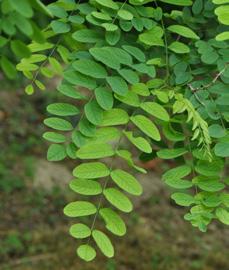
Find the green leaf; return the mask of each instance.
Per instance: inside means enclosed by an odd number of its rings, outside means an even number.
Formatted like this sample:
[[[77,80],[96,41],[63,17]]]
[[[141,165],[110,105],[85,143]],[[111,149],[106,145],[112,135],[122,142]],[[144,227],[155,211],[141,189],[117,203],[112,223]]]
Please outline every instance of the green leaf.
[[[95,214],[97,210],[95,206],[92,203],[84,201],[75,201],[77,202],[72,202],[65,206],[64,209],[64,213],[66,216],[73,217],[80,217],[87,216]]]
[[[104,65],[114,69],[119,69],[120,67],[120,61],[112,54],[106,49],[108,48],[95,48],[97,47],[89,49],[90,54],[98,61],[102,62]]]
[[[131,84],[135,84],[139,82],[139,75],[138,77],[137,73],[130,69],[121,69],[119,70],[118,71],[118,72],[127,82]]]
[[[63,73],[64,77],[65,80],[72,84],[77,86],[81,86],[89,89],[93,89],[96,88],[96,80],[78,72],[73,70],[68,70]]]
[[[103,119],[103,111],[99,105],[98,104],[96,100],[91,100],[86,104],[84,108],[85,114],[87,118],[92,124],[96,125],[100,125]]]
[[[69,158],[70,157],[71,159],[75,159],[77,158],[76,156],[76,152],[77,148],[75,144],[73,143],[68,143],[66,146],[66,152]]]
[[[102,193],[102,189],[101,184],[93,180],[83,179],[75,179],[71,181],[69,185],[70,187],[73,191],[83,195],[97,195]]]
[[[26,58],[30,57],[31,53],[29,49],[22,41],[18,40],[12,40],[10,44],[12,50],[17,57],[22,58]]]
[[[212,2],[215,4],[224,4],[229,3],[229,1],[227,0],[213,0]]]
[[[163,133],[166,138],[171,141],[175,142],[184,141],[185,137],[184,134],[173,129],[173,128],[170,123],[163,125]]]
[[[117,14],[118,14],[118,15],[121,19],[126,20],[128,21],[133,19],[133,14],[129,11],[124,9],[120,9]]]
[[[14,65],[9,59],[4,56],[2,56],[0,61],[1,67],[4,73],[7,77],[8,78],[12,80],[16,78],[17,74],[17,72]]]
[[[97,19],[107,21],[111,21],[112,19],[112,18],[109,14],[101,12],[94,11],[91,13],[92,15],[93,16]]]
[[[52,117],[45,119],[44,122],[45,125],[51,128],[62,131],[71,131],[73,128],[72,124],[66,120],[59,118],[53,117]]]
[[[105,28],[106,31],[110,32],[114,32],[118,30],[118,26],[112,23],[104,23],[100,25]]]
[[[229,194],[227,193],[221,193],[220,196],[221,202],[227,207],[229,207]]]
[[[96,99],[98,103],[104,110],[108,110],[112,109],[114,100],[113,101],[113,96],[111,91],[106,87],[103,87],[101,86],[95,89],[95,93]]]
[[[107,236],[107,235],[102,232],[98,230],[93,230],[92,232],[92,236],[97,245],[101,251],[106,257],[110,258],[114,256],[114,249],[112,244],[110,240]]]
[[[218,17],[218,19],[222,24],[229,25],[229,5],[222,5],[224,6],[220,6],[215,9],[215,13]]]
[[[164,43],[162,38],[164,34],[164,32],[162,28],[158,26],[154,26],[153,28],[139,35],[139,41],[145,44],[145,45],[152,46],[164,46]]]
[[[168,122],[170,118],[168,113],[167,112],[163,107],[163,106],[157,103],[153,102],[145,102],[141,103],[140,107],[145,111],[151,115],[161,120]]]
[[[78,108],[73,105],[66,103],[56,103],[48,105],[47,110],[50,113],[59,116],[71,116],[79,114],[79,112]]]
[[[55,4],[55,3],[48,5],[48,7],[47,7],[49,11],[50,13],[51,11],[52,16],[54,16],[60,18],[66,18],[68,15],[64,8]]]
[[[107,76],[107,72],[105,68],[101,65],[94,61],[89,59],[80,59],[76,61],[74,61],[72,65],[74,69],[81,73],[85,75],[91,76],[91,77],[100,79],[102,78],[106,78]]]
[[[129,131],[128,133],[128,131],[124,131],[125,136],[127,137],[130,142],[134,144],[137,148],[143,152],[147,153],[151,153],[152,151],[152,149],[149,143],[148,142],[148,141],[141,137],[135,137],[133,136],[133,132]]]
[[[89,163],[84,163],[77,166],[73,171],[73,175],[76,177],[86,179],[93,179],[97,178],[104,177],[108,176],[110,173],[110,171],[106,165],[100,162],[91,162]]]
[[[18,13],[27,18],[31,18],[33,15],[33,10],[29,2],[30,1],[24,0],[17,1],[13,0],[9,0],[9,2],[13,9],[17,11]]]
[[[119,8],[118,4],[111,0],[95,0],[97,3],[107,8],[114,9],[114,10],[118,10]]]
[[[101,208],[99,212],[100,215],[104,220],[106,224],[106,228],[114,234],[118,236],[122,236],[125,235],[126,231],[126,226],[124,222],[120,216],[110,208]]]
[[[127,94],[128,90],[128,86],[127,84],[121,77],[117,76],[113,76],[111,77],[107,77],[106,79],[108,83],[114,92],[122,96],[125,96]]]
[[[148,172],[146,170],[140,167],[135,165],[130,152],[126,150],[119,150],[115,152],[118,153],[116,154],[127,162],[129,166],[134,168],[138,171],[145,174]]]
[[[127,45],[123,45],[122,48],[134,57],[139,61],[141,62],[145,62],[146,60],[145,54],[138,48],[133,46]]]
[[[109,45],[113,45],[117,44],[120,39],[121,35],[121,32],[119,28],[118,30],[111,32],[107,31],[105,35],[105,38],[107,42]]]
[[[224,184],[214,180],[209,180],[211,181],[205,180],[201,180],[203,181],[199,181],[197,185],[198,185],[199,188],[205,191],[212,192],[216,192],[221,190],[225,187]]]
[[[174,195],[173,193],[171,197],[178,205],[183,206],[189,206],[193,204],[194,202],[195,204],[195,201],[193,197],[191,195],[183,193],[174,193]]]
[[[51,145],[50,145],[48,149],[47,156],[48,161],[58,161],[62,160],[66,157],[66,153],[65,148],[63,145],[53,144]]]
[[[82,245],[78,247],[77,251],[77,255],[82,259],[87,262],[89,262],[93,260],[96,256],[96,252],[94,248],[87,244],[86,245]]]
[[[115,153],[111,145],[104,143],[90,143],[81,147],[76,153],[78,158],[83,159],[97,159],[101,158],[110,157],[114,155]]]
[[[61,64],[58,60],[53,57],[49,57],[48,60],[52,69],[54,73],[61,75],[62,75],[62,70],[63,72]]]
[[[229,225],[229,213],[226,209],[222,208],[217,208],[216,211],[216,217],[224,224]]]
[[[192,0],[159,0],[162,2],[174,5],[183,6],[191,6],[192,4]]]
[[[187,180],[177,179],[167,179],[165,182],[167,185],[176,189],[187,189],[193,186],[192,182]]]
[[[34,88],[32,84],[28,84],[30,85],[27,85],[25,89],[25,93],[28,95],[32,95],[34,92]]]
[[[162,179],[165,181],[169,180],[173,180],[180,179],[190,174],[191,172],[191,167],[187,165],[183,165],[179,166],[175,168],[173,168],[169,170],[165,173],[163,174]]]
[[[80,29],[82,30],[78,30],[72,34],[72,38],[79,42],[86,43],[95,43],[101,41],[103,39],[102,36],[99,32],[93,30],[87,29]]]
[[[135,115],[130,118],[133,123],[144,133],[149,137],[153,139],[153,140],[160,141],[161,139],[161,137],[158,128],[156,126],[151,120],[146,117],[142,115]]]
[[[229,142],[220,142],[216,144],[214,148],[215,155],[221,157],[228,157],[229,155]]]
[[[111,177],[114,182],[122,189],[130,194],[138,196],[142,194],[142,188],[137,179],[130,174],[120,169],[117,169],[111,172]]]
[[[122,96],[115,94],[115,98],[122,102],[122,103],[135,107],[139,107],[140,105],[140,101],[138,96],[135,92],[131,91],[128,91],[126,95],[124,96]]]
[[[229,31],[224,31],[226,32],[223,32],[217,35],[216,38],[217,41],[222,41],[229,40]]]
[[[104,50],[108,52],[110,56],[110,61],[116,59],[121,64],[131,66],[133,63],[131,55],[129,54],[124,50],[120,48],[116,47],[104,47]]]
[[[79,239],[83,239],[89,237],[91,235],[91,231],[89,227],[83,224],[79,223],[72,225],[70,228],[69,232],[72,237]]]
[[[129,117],[127,113],[122,109],[115,108],[104,112],[103,117],[103,123],[102,121],[101,126],[108,126],[123,125],[128,123],[129,121]]]
[[[175,41],[176,42],[172,42],[168,47],[170,50],[178,54],[185,54],[190,52],[190,50],[188,46],[181,42]]]
[[[192,39],[199,39],[199,38],[194,31],[187,27],[182,25],[172,25],[167,28],[167,30],[168,30],[181,36]]]
[[[182,156],[186,153],[189,152],[184,148],[179,148],[175,149],[163,149],[158,151],[157,154],[158,157],[164,159],[171,159],[176,158]]]
[[[119,130],[117,128],[111,127],[103,127],[105,128],[100,128],[96,130],[96,133],[93,139],[92,140],[97,143],[102,143],[114,141],[119,139],[121,134]]]
[[[56,21],[52,21],[50,25],[52,29],[55,32],[53,33],[60,34],[67,33],[69,32],[71,28],[70,29],[70,25],[68,25],[68,24],[61,21],[55,20]]]
[[[226,131],[221,125],[217,124],[212,124],[214,125],[209,126],[209,133],[211,137],[216,138],[220,138],[225,136],[226,135]]]
[[[96,131],[96,126],[95,126],[89,122],[86,118],[82,118],[80,121],[78,127],[79,125],[79,131],[85,136],[89,137],[93,137],[95,135]]]
[[[133,208],[131,201],[121,192],[118,190],[114,188],[108,188],[103,191],[103,192],[106,199],[114,206],[120,210],[124,212],[131,212]]]
[[[62,84],[58,86],[57,89],[59,92],[68,97],[70,97],[74,99],[85,99],[85,97],[77,91],[78,90],[73,87],[73,86],[66,84]]]
[[[218,176],[223,168],[224,166],[223,160],[217,159],[211,162],[204,160],[200,160],[195,167],[196,172],[205,176]]]
[[[53,132],[46,132],[43,134],[43,138],[49,141],[56,143],[62,143],[66,141],[66,139],[64,135]]]
[[[142,96],[146,97],[150,95],[149,89],[148,88],[146,84],[142,83],[138,83],[131,86],[131,91],[132,91],[137,94],[141,96]]]

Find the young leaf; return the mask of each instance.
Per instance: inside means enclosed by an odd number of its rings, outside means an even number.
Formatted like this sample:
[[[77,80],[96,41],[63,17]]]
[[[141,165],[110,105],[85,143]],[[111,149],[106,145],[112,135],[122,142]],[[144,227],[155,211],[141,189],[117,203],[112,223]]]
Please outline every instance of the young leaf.
[[[125,191],[133,195],[134,195],[138,196],[142,194],[142,188],[137,179],[130,174],[122,170],[118,169],[115,170],[111,172],[111,177],[114,182],[121,188]]]
[[[86,245],[82,245],[77,248],[77,255],[82,259],[87,262],[89,262],[93,260],[96,256],[96,252],[94,248],[87,244]]]
[[[103,116],[103,120],[101,124],[101,126],[108,126],[123,125],[128,123],[129,121],[129,117],[127,113],[122,109],[115,108],[104,112]]]
[[[183,206],[188,206],[192,205],[195,201],[193,197],[191,195],[183,193],[174,193],[174,195],[173,193],[171,197],[178,205]]]
[[[91,235],[91,231],[89,227],[83,224],[79,223],[72,225],[69,230],[70,235],[74,237],[75,238],[79,239],[83,239],[89,237]]]
[[[145,102],[141,103],[140,107],[145,111],[151,115],[161,120],[168,122],[170,118],[169,115],[165,109],[160,104],[153,102]]]
[[[56,103],[48,105],[47,110],[50,113],[59,116],[71,116],[79,114],[79,112],[78,108],[73,105],[66,103]]]
[[[98,103],[104,110],[108,110],[112,109],[113,105],[113,96],[111,91],[106,87],[101,87],[101,86],[95,89],[95,93],[96,99]]]
[[[130,132],[124,131],[125,136],[127,137],[130,142],[134,144],[137,148],[143,152],[147,153],[151,153],[152,151],[152,149],[149,143],[148,142],[148,141],[141,137],[135,137],[133,136],[133,132]]]
[[[194,31],[193,31],[189,28],[185,26],[181,25],[172,25],[167,28],[167,30],[168,30],[181,36],[192,39],[196,39],[198,40],[199,38]]]
[[[75,70],[85,75],[91,76],[91,77],[99,79],[106,78],[107,76],[107,72],[105,68],[101,65],[94,61],[89,59],[80,59],[76,61],[72,63],[72,65]]]
[[[125,96],[127,94],[128,90],[128,86],[127,84],[121,77],[117,76],[112,76],[114,77],[107,77],[106,79],[108,83],[114,92],[122,96]]]
[[[176,189],[187,189],[193,186],[192,182],[187,180],[183,180],[176,178],[178,179],[168,179],[165,181],[167,185]]]
[[[45,125],[51,128],[62,131],[71,131],[73,128],[72,124],[66,120],[59,118],[53,117],[52,117],[45,119],[44,122]]]
[[[130,118],[133,123],[144,133],[149,137],[153,139],[153,140],[160,141],[161,139],[161,137],[159,131],[155,125],[151,120],[146,117],[142,115],[135,115]]]
[[[62,143],[66,141],[66,139],[64,135],[56,133],[57,132],[46,132],[43,134],[43,138],[51,142],[58,143]]]
[[[192,4],[192,0],[159,0],[162,2],[174,5],[183,6],[191,6]]]
[[[131,202],[123,193],[118,190],[114,188],[108,188],[103,191],[103,192],[106,199],[114,206],[120,210],[127,213],[132,211],[133,207]]]
[[[64,213],[66,216],[73,217],[78,217],[87,216],[95,214],[97,210],[95,206],[92,203],[84,201],[75,201],[77,202],[72,202],[68,204],[68,205],[64,207]]]
[[[116,212],[109,208],[101,208],[99,212],[100,215],[104,220],[106,224],[106,228],[114,234],[118,236],[122,236],[125,235],[126,231],[126,226],[123,220],[122,219]]]
[[[99,105],[98,105],[97,101],[93,99],[86,104],[84,108],[85,112],[85,114],[87,118],[92,124],[96,125],[100,125],[103,120],[103,111]]]
[[[184,148],[179,148],[175,149],[163,149],[158,151],[157,154],[158,157],[164,159],[171,159],[176,158],[182,156],[186,153],[189,152]]]
[[[83,179],[75,179],[71,181],[69,185],[72,190],[80,194],[85,195],[97,195],[101,193],[102,192],[102,188],[100,184],[100,183],[97,182],[93,180]]]
[[[85,163],[81,164],[74,169],[73,171],[73,175],[76,177],[86,179],[93,179],[97,178],[104,177],[108,176],[110,173],[110,171],[106,165],[100,162],[92,162],[88,163]]]
[[[127,45],[123,45],[122,48],[134,57],[139,61],[141,62],[145,62],[146,58],[144,53],[138,48],[133,46]]]
[[[216,211],[216,217],[224,224],[229,225],[229,213],[226,209],[222,208],[217,208]]]
[[[107,235],[102,232],[98,230],[93,230],[92,232],[92,236],[97,245],[101,251],[106,257],[110,258],[114,256],[114,249],[112,244],[110,240],[107,236]]]
[[[53,144],[51,145],[50,145],[48,149],[47,156],[48,161],[58,161],[62,160],[66,157],[66,153],[65,148],[63,145]]]
[[[163,174],[162,179],[165,181],[169,180],[173,180],[180,179],[190,174],[191,172],[191,167],[187,165],[183,165],[179,166],[175,168],[173,168],[169,170],[165,173]]]
[[[96,159],[108,157],[113,156],[115,152],[114,151],[112,148],[112,146],[106,143],[89,143],[89,144],[82,146],[76,153],[77,157],[81,159]]]

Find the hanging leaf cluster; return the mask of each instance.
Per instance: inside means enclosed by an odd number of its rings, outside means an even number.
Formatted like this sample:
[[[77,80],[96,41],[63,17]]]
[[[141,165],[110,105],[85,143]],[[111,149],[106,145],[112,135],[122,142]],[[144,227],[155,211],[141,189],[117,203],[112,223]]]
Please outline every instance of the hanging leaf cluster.
[[[87,262],[93,260],[99,250],[109,258],[114,256],[114,249],[111,239],[111,234],[121,237],[126,233],[126,226],[122,216],[122,212],[127,214],[133,210],[132,196],[139,196],[143,192],[140,181],[135,177],[135,172],[147,173],[137,162],[135,156],[138,151],[141,160],[157,157],[167,160],[174,160],[177,166],[165,172],[161,178],[171,189],[171,197],[178,205],[188,208],[188,213],[183,217],[202,231],[206,231],[209,223],[215,219],[225,224],[229,225],[229,193],[225,190],[229,182],[225,174],[226,159],[229,155],[228,114],[229,97],[228,92],[229,76],[228,61],[229,49],[226,38],[219,38],[227,23],[227,1],[192,0],[131,0],[123,2],[109,0],[97,0],[77,4],[73,1],[60,0],[48,7],[55,17],[46,30],[49,36],[48,42],[41,44],[34,41],[28,46],[32,52],[31,57],[22,59],[17,67],[32,81],[25,90],[30,94],[37,88],[44,89],[43,83],[36,78],[41,75],[48,78],[53,76],[52,68],[64,78],[56,89],[64,100],[47,106],[49,117],[43,121],[50,130],[43,135],[45,139],[51,142],[47,156],[49,161],[58,161],[68,158],[76,160],[78,165],[73,169],[73,178],[69,185],[72,191],[80,195],[78,200],[69,203],[64,209],[64,214],[72,218],[74,223],[70,228],[70,234],[78,240],[77,255]],[[54,44],[52,40],[53,36],[64,36],[67,45]],[[120,159],[127,169],[119,168],[115,159]],[[225,13],[219,11],[218,5],[222,3]],[[89,217],[87,224],[81,217]],[[56,49],[57,57],[52,56]],[[102,222],[105,227],[98,226]]]

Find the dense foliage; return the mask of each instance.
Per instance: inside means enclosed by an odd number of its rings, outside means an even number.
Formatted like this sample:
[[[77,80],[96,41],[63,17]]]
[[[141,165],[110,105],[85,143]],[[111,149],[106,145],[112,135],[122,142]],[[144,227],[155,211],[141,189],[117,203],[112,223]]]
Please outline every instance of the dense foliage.
[[[93,0],[86,3],[76,3],[70,0],[60,0],[48,6],[55,18],[46,30],[46,36],[51,38],[45,43],[34,42],[28,46],[33,53],[29,58],[24,58],[17,67],[32,81],[26,88],[27,93],[32,94],[36,88],[45,89],[44,84],[36,78],[41,74],[48,78],[57,73],[63,75],[63,79],[57,90],[70,101],[60,102],[48,105],[47,110],[52,116],[44,120],[45,125],[54,130],[45,133],[43,137],[52,143],[48,150],[48,160],[57,161],[67,158],[78,159],[83,162],[73,170],[74,179],[70,183],[70,188],[78,194],[85,195],[85,199],[69,203],[64,209],[66,215],[73,218],[91,216],[90,224],[80,223],[73,224],[70,229],[70,234],[77,239],[82,239],[82,243],[77,249],[78,256],[87,261],[93,260],[96,255],[92,239],[106,257],[114,256],[114,249],[108,233],[122,237],[126,232],[126,226],[119,212],[131,212],[133,208],[132,203],[127,194],[138,196],[142,194],[142,187],[134,175],[134,171],[147,172],[137,165],[128,145],[133,145],[139,152],[142,161],[157,157],[168,160],[175,159],[178,166],[167,171],[162,178],[165,183],[173,189],[172,198],[176,203],[189,209],[184,218],[204,232],[211,221],[216,219],[229,226],[229,194],[226,190],[229,180],[226,176],[226,159],[229,154],[229,135],[227,130],[229,118],[229,96],[228,92],[229,76],[228,18],[229,0],[157,0],[131,0],[123,2],[108,0]],[[129,172],[115,166],[115,159],[121,159],[129,165]],[[102,219],[108,232],[104,232],[98,229],[98,219]],[[61,65],[62,61],[66,65],[63,72]],[[52,57],[55,51],[59,52],[56,58]],[[59,44],[65,38],[65,46]],[[57,42],[52,42],[57,35]],[[90,202],[92,196],[96,198]]]
[[[7,78],[11,79],[15,79],[17,75],[17,71],[14,64],[24,57],[29,57],[31,53],[30,49],[26,45],[29,40],[34,40],[41,43],[45,41],[45,37],[39,24],[35,23],[34,17],[36,16],[38,18],[41,14],[45,14],[51,16],[51,12],[45,7],[40,0],[22,0],[18,1],[12,0],[1,0],[0,4],[0,68],[4,73]],[[37,20],[42,26],[41,20],[45,18],[45,16]]]

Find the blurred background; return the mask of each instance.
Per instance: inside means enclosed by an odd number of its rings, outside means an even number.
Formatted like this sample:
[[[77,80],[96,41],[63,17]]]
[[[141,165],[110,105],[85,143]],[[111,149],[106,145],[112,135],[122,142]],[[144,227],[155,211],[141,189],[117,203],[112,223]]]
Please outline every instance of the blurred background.
[[[68,233],[70,220],[63,215],[63,207],[77,196],[68,187],[68,182],[72,179],[71,172],[77,163],[69,160],[63,162],[53,163],[46,161],[47,143],[42,139],[42,135],[45,130],[43,120],[46,116],[46,106],[59,98],[55,90],[59,78],[55,78],[44,83],[48,86],[46,91],[38,91],[32,96],[25,95],[23,88],[26,83],[18,73],[12,78],[13,70],[6,70],[0,69],[0,195],[0,270],[16,269],[21,270],[133,270],[229,270],[229,231],[225,226],[215,223],[211,224],[207,233],[202,233],[183,220],[184,210],[174,204],[169,198],[170,190],[160,179],[162,172],[167,168],[174,165],[170,163],[162,163],[155,159],[149,160],[142,165],[149,170],[148,175],[136,175],[144,187],[144,195],[134,201],[135,209],[134,213],[124,216],[128,226],[128,234],[121,239],[114,238],[116,253],[115,259],[108,260],[100,254],[95,262],[87,264],[80,261],[75,254],[77,243]],[[19,59],[13,56],[9,47],[1,45],[2,38],[6,38],[7,34],[3,30],[0,34],[0,58],[6,57],[11,64],[11,69]],[[33,20],[41,27],[48,19],[36,13]],[[19,31],[16,35],[18,40],[22,40],[26,43],[30,40]],[[0,14],[1,19],[5,16],[2,8]],[[7,5],[7,1],[0,1],[0,5]]]

